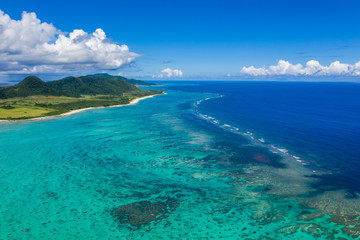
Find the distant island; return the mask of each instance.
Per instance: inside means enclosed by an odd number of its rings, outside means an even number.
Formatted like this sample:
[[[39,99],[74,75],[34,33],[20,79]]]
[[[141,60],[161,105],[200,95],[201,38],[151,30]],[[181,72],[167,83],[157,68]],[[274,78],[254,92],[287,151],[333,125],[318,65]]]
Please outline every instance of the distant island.
[[[105,107],[128,104],[136,99],[154,95],[164,94],[163,90],[146,90],[140,89],[136,86],[151,86],[157,84],[148,83],[140,80],[130,79],[119,76],[114,76],[107,74],[95,74],[79,77],[68,77],[58,80],[45,82],[35,76],[30,76],[13,86],[0,88],[0,120],[17,120],[37,118],[58,115],[81,109],[96,107]]]

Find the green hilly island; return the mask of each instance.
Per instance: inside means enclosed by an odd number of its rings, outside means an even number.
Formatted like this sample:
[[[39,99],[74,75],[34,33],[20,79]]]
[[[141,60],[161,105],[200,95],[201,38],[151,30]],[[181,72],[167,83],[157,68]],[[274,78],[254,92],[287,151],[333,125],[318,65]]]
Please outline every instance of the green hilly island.
[[[158,85],[156,84],[147,82],[139,80],[131,79],[126,78],[121,76],[116,76],[110,75],[106,73],[99,73],[97,74],[91,75],[87,75],[87,77],[91,77],[108,78],[116,78],[120,80],[123,80],[131,84],[137,85],[140,86],[149,86]]]
[[[57,115],[71,111],[91,107],[103,107],[130,103],[133,99],[152,95],[163,94],[162,90],[145,90],[139,89],[136,85],[149,86],[153,84],[138,80],[130,79],[118,76],[112,76],[108,74],[96,74],[79,77],[68,77],[58,80],[45,82],[35,76],[30,76],[13,86],[0,88],[0,120],[16,120]]]

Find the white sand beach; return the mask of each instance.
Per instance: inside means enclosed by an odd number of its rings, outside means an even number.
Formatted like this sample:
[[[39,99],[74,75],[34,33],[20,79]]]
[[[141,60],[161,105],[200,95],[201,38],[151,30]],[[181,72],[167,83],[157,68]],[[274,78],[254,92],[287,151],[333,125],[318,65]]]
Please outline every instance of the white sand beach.
[[[85,108],[76,110],[72,110],[72,111],[57,115],[41,117],[34,118],[30,119],[18,120],[0,120],[0,123],[14,122],[25,121],[37,121],[44,120],[52,118],[63,117],[71,115],[84,111],[93,109],[106,108],[124,107],[125,106],[135,105],[140,101],[149,98],[151,98],[158,95],[163,95],[167,93],[162,93],[164,94],[156,94],[138,98],[132,100],[130,103],[126,104],[115,105],[111,106],[93,107]]]

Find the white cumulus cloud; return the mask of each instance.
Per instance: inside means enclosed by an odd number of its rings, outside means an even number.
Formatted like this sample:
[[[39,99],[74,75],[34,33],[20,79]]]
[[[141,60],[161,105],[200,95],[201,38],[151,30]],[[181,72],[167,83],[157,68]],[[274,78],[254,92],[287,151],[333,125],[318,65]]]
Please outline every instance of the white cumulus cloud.
[[[50,24],[40,21],[35,13],[31,13],[23,12],[21,20],[12,20],[9,15],[0,10],[0,73],[33,73],[56,72],[69,72],[79,70],[89,69],[93,70],[100,69],[116,69],[135,60],[139,55],[129,51],[128,45],[119,45],[109,40],[103,30],[99,28],[93,33],[88,33],[80,29],[74,30],[68,34],[64,33]]]
[[[161,73],[156,76],[155,74],[153,77],[157,77],[161,78],[166,77],[170,78],[173,77],[181,77],[183,76],[183,72],[181,70],[177,69],[166,68],[162,70]]]
[[[292,64],[289,62],[284,60],[280,60],[277,65],[273,65],[268,67],[257,68],[253,66],[247,67],[242,67],[241,73],[248,74],[254,76],[277,75],[290,75],[295,76],[299,75],[318,76],[341,76],[339,75],[348,76],[360,76],[360,61],[353,65],[349,64],[341,63],[337,61],[332,62],[329,66],[322,66],[319,62],[315,60],[309,60],[304,67],[302,64]]]

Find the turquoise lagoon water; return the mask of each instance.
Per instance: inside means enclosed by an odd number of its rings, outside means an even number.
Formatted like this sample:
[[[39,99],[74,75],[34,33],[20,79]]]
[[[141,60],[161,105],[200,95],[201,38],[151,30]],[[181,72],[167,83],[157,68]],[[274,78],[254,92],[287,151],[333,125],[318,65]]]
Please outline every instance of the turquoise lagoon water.
[[[325,174],[305,166],[292,157],[279,151],[271,150],[261,143],[243,135],[214,125],[211,121],[204,121],[198,107],[202,100],[216,98],[218,94],[167,90],[168,94],[141,101],[138,105],[124,107],[90,110],[70,116],[39,121],[4,123],[0,125],[0,191],[1,195],[0,214],[0,239],[350,239],[350,234],[357,235],[356,214],[359,208],[358,199],[346,199],[346,193],[339,190],[315,194],[311,185],[316,179],[310,175]]]

